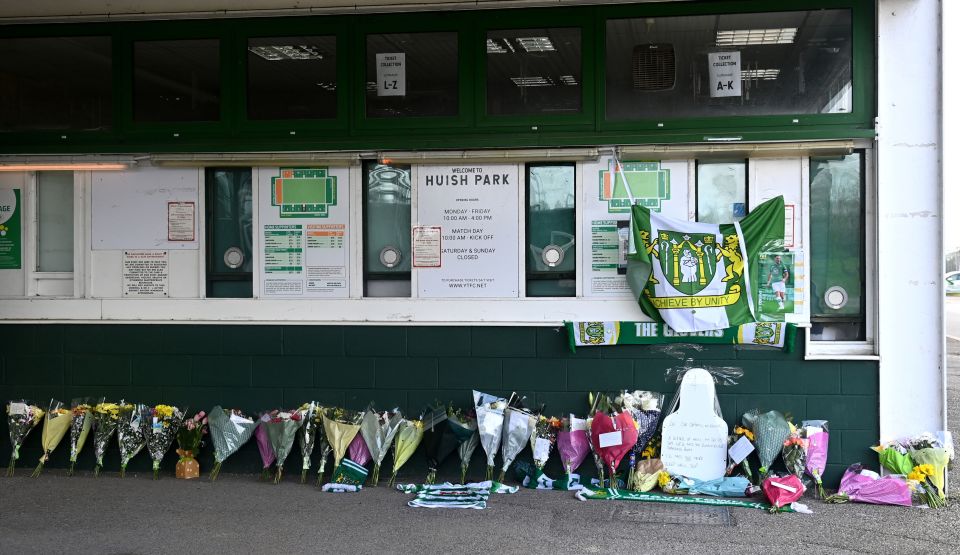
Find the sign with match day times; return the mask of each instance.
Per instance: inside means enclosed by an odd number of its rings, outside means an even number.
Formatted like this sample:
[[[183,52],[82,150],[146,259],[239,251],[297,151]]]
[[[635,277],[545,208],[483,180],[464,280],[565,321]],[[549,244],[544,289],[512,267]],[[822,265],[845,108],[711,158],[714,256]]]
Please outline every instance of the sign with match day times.
[[[418,296],[426,298],[465,298],[518,297],[520,272],[518,235],[522,232],[519,228],[519,171],[516,165],[426,165],[420,167],[416,184],[418,193],[417,226],[440,226],[440,264],[436,267],[418,269]]]

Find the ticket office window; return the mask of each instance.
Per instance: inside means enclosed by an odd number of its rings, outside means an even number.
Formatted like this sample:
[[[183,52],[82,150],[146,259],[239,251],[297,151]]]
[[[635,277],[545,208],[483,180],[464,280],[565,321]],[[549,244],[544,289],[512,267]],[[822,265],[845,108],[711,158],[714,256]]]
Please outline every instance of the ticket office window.
[[[859,151],[848,155],[832,157],[810,157],[810,256],[811,340],[816,341],[866,341],[865,308],[865,194],[865,170],[864,153]]]
[[[526,165],[526,296],[531,297],[576,297],[576,165],[572,163],[536,163]]]
[[[748,204],[747,163],[743,158],[738,160],[698,160],[696,166],[696,220],[700,222],[719,224],[738,222],[746,216]]]
[[[364,297],[411,297],[411,169],[409,165],[388,164],[373,161],[363,164],[363,247]]]
[[[27,287],[27,295],[46,296],[74,296],[76,237],[75,199],[76,195],[74,171],[36,171],[33,187],[35,219],[31,227],[34,240],[34,248],[30,250],[25,263],[31,274]]]
[[[251,298],[253,294],[252,278],[253,256],[253,246],[252,173],[250,168],[208,168],[205,173],[206,239],[206,294],[208,298]]]

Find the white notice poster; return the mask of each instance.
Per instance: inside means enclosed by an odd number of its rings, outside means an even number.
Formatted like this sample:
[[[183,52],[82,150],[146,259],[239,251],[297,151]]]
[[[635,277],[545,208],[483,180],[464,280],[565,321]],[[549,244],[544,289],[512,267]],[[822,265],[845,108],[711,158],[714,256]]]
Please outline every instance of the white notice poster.
[[[405,96],[406,92],[405,80],[406,76],[405,69],[405,53],[376,53],[377,87],[377,96]]]
[[[518,297],[521,274],[517,238],[521,232],[519,228],[519,173],[517,165],[425,166],[419,168],[417,183],[418,200],[417,223],[421,226],[439,226],[441,230],[441,258],[439,267],[417,269],[418,296],[432,298]]]
[[[169,264],[168,251],[123,251],[122,287],[124,297],[156,297],[163,298],[169,296]]]
[[[349,216],[348,199],[348,169],[314,167],[310,168],[259,168],[259,219],[261,223],[259,268],[261,296],[273,298],[348,298],[348,270],[349,266],[348,229]]]
[[[415,267],[441,267],[441,234],[442,230],[440,226],[419,226],[412,229],[412,244],[413,256],[412,265]]]
[[[732,52],[718,52],[708,53],[709,79],[710,97],[738,97],[742,95],[741,67],[740,62],[740,51]]]

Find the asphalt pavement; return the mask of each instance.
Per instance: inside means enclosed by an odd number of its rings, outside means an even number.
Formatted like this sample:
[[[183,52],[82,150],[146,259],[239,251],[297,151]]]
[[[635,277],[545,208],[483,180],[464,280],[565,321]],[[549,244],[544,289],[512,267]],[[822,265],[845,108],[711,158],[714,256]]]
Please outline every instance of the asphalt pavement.
[[[87,474],[70,478],[52,469],[39,479],[30,479],[28,471],[19,470],[17,478],[0,478],[0,553],[47,553],[68,551],[75,554],[230,553],[482,553],[750,553],[946,553],[960,551],[960,500],[939,511],[857,504],[827,505],[815,500],[807,501],[814,514],[769,514],[761,510],[616,501],[578,501],[568,492],[522,490],[516,494],[493,496],[486,510],[408,508],[409,496],[381,485],[355,494],[323,493],[294,479],[278,485],[257,482],[256,476],[224,474],[218,482],[176,480],[168,476],[153,482],[148,474],[134,474],[122,479],[111,473],[96,479]],[[954,435],[960,438],[960,343],[948,339],[949,415]],[[953,470],[950,481],[957,485],[959,472]]]

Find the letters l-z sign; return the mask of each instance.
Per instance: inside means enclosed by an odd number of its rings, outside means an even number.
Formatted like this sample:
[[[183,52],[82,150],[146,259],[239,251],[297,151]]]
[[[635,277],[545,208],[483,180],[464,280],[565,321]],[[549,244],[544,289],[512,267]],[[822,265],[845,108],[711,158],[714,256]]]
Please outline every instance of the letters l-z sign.
[[[708,68],[710,93],[710,97],[738,97],[742,95],[741,65],[740,51],[733,52],[714,52],[708,54]]]

